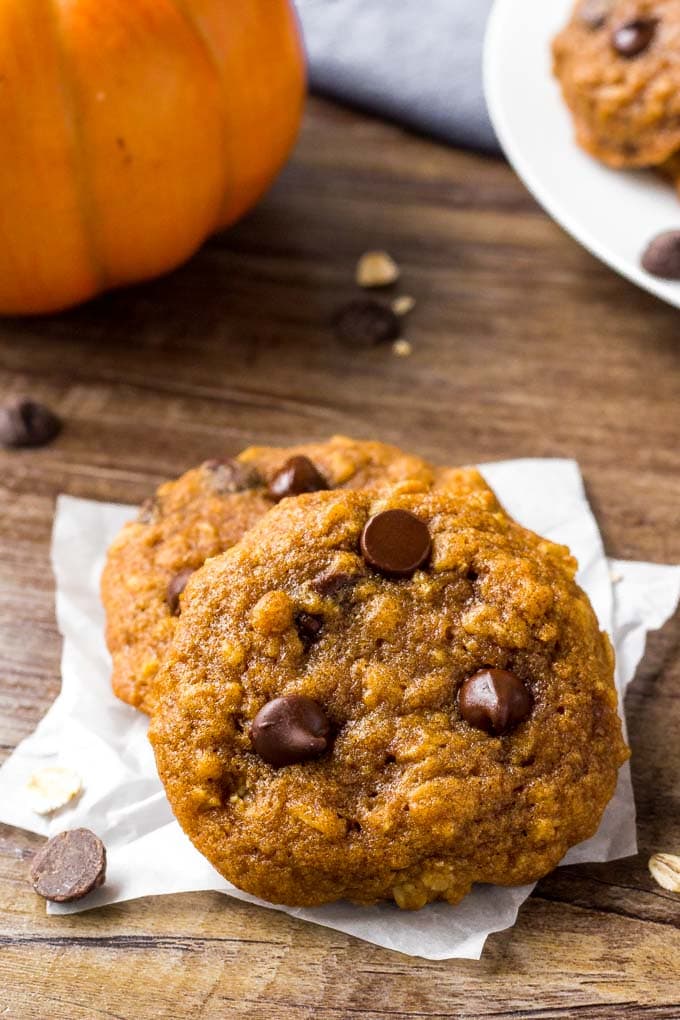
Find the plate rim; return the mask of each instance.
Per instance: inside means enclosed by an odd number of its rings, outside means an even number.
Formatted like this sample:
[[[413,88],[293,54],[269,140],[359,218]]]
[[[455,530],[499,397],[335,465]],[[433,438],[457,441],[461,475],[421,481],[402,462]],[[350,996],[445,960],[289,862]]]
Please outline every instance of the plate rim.
[[[487,24],[484,41],[482,68],[484,93],[490,117],[502,149],[510,164],[529,191],[557,224],[596,258],[623,277],[667,304],[680,309],[680,283],[655,278],[592,234],[586,225],[572,215],[550,189],[544,186],[540,173],[536,172],[530,159],[526,158],[507,121],[505,107],[500,98],[500,76],[498,72],[503,20],[516,0],[494,0]]]

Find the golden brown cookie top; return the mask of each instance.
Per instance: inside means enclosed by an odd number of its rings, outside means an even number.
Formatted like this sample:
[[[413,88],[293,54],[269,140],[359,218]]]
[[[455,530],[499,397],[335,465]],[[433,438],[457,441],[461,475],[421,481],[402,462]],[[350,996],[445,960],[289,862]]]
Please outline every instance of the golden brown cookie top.
[[[578,142],[588,151],[614,167],[659,165],[680,148],[680,6],[676,0],[577,0],[569,25],[556,37],[553,48],[555,72],[561,83],[566,100],[574,115]]]
[[[165,483],[141,509],[138,519],[125,526],[109,551],[102,581],[102,596],[107,616],[107,643],[113,659],[112,685],[118,698],[149,712],[154,677],[173,633],[186,579],[207,560],[231,547],[258,519],[284,497],[323,488],[400,486],[418,488],[437,486],[463,492],[487,487],[474,468],[436,469],[422,459],[387,444],[336,436],[327,441],[289,448],[251,447],[234,459],[210,460],[173,481]]]
[[[574,582],[575,563],[567,551],[521,528],[502,511],[490,490],[455,497],[445,492],[324,491],[280,503],[229,551],[207,563],[188,583],[175,637],[158,680],[160,698],[150,731],[160,774],[177,817],[194,843],[231,882],[272,902],[312,905],[344,897],[364,902],[393,897],[400,906],[417,907],[432,899],[460,900],[474,881],[515,884],[535,879],[555,866],[569,846],[594,833],[627,753],[620,732],[610,643],[600,631],[587,598]]]

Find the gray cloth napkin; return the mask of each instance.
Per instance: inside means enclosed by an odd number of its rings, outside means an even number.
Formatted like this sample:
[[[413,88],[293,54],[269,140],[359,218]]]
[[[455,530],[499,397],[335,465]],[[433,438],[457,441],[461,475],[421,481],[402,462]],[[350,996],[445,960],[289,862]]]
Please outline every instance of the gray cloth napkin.
[[[303,26],[310,63],[311,86],[316,91],[343,100],[455,144],[497,152],[498,146],[485,107],[482,85],[482,50],[485,25],[493,0],[296,0]]]

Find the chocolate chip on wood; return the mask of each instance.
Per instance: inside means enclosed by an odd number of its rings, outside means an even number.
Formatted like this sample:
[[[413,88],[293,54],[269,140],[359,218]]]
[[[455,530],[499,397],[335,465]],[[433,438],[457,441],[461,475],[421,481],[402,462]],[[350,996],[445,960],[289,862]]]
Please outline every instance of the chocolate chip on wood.
[[[62,423],[58,416],[44,405],[29,399],[15,399],[0,408],[0,444],[8,448],[31,447],[38,447],[46,445],[61,431]]]
[[[390,342],[398,338],[401,331],[400,319],[393,309],[378,301],[368,298],[351,301],[341,308],[333,320],[335,335],[344,344],[354,347],[371,347]]]
[[[106,850],[101,840],[88,829],[79,828],[60,833],[49,840],[34,858],[31,869],[31,878],[34,890],[41,896],[53,902],[68,902],[80,899],[104,883],[106,872]]]

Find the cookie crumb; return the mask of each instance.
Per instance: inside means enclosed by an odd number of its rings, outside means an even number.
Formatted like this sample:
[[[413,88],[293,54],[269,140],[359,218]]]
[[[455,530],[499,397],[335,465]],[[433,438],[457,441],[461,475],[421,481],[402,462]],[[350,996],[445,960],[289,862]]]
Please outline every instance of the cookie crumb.
[[[36,813],[42,815],[52,814],[64,807],[82,792],[82,782],[79,775],[71,769],[59,767],[46,767],[33,773],[26,785],[26,789],[31,809]]]
[[[400,271],[396,262],[387,252],[378,250],[364,253],[359,260],[356,271],[356,283],[363,288],[372,288],[389,286],[397,281],[400,276]]]
[[[413,349],[411,343],[404,339],[397,339],[392,346],[392,351],[395,356],[402,358],[411,356]]]
[[[402,317],[407,315],[414,309],[416,302],[412,296],[408,295],[401,295],[392,302],[392,311],[398,316]]]

